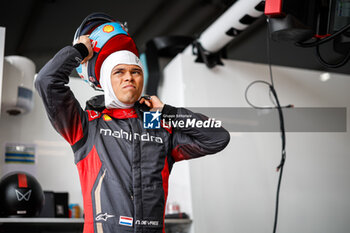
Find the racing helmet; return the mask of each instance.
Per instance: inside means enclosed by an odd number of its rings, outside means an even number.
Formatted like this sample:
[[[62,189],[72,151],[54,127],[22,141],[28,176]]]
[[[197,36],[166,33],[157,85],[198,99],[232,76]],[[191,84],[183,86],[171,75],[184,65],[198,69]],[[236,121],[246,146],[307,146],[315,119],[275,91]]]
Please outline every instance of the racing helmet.
[[[4,176],[0,181],[0,216],[7,217],[34,217],[39,215],[42,208],[44,204],[44,194],[41,187],[39,183],[33,176],[23,172],[15,172]]]
[[[112,53],[121,50],[128,50],[133,53],[139,58],[139,54],[137,48],[133,40],[128,33],[126,27],[121,23],[115,20],[110,16],[104,13],[93,13],[86,17],[76,31],[74,38],[73,44],[77,43],[80,36],[84,35],[88,35],[92,43],[93,57],[88,61],[83,64],[81,64],[76,68],[77,72],[81,78],[96,90],[102,90],[99,82],[100,76],[100,69],[104,60]]]

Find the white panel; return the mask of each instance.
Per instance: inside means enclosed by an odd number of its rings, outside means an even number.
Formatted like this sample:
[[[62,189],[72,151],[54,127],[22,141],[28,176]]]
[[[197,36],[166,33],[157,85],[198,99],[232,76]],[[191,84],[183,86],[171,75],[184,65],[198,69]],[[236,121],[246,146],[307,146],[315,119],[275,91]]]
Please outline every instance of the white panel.
[[[2,89],[3,71],[4,53],[5,47],[5,29],[4,27],[0,27],[0,104],[1,102],[2,93]],[[1,103],[0,105],[0,113],[1,111]]]
[[[279,133],[247,133],[231,132],[231,142],[225,150],[216,155],[190,161],[190,171],[193,212],[196,233],[209,233],[213,232],[230,233],[272,232],[278,174],[275,167],[279,164],[281,143]],[[287,133],[287,158],[281,192],[278,232],[291,233],[299,232],[308,233],[337,233],[348,232],[350,211],[350,171],[347,167],[350,163],[350,133]],[[244,97],[244,90],[250,82],[259,79],[268,80],[268,69],[266,65],[224,60],[225,66],[218,66],[210,70],[203,64],[193,62],[195,57],[181,54],[182,74],[181,79],[185,88],[183,97],[185,106],[198,107],[248,107]],[[350,107],[349,76],[333,73],[327,82],[319,81],[321,72],[283,67],[273,67],[276,88],[282,104],[294,104],[298,107]],[[258,85],[250,90],[251,102],[262,105],[269,105],[268,89]],[[180,95],[170,87],[162,91],[169,96]],[[347,126],[350,119],[348,114]]]
[[[184,104],[184,100],[185,82],[181,79],[183,79],[183,71],[182,56],[178,55],[166,66],[163,72],[164,79],[160,81],[160,86],[158,90],[158,97],[165,103],[176,106],[181,106]],[[169,93],[170,92],[173,94],[169,95]]]
[[[25,97],[21,95],[21,89],[31,93],[34,88],[33,82],[36,68],[34,62],[26,57],[13,55],[11,56],[6,56],[4,60],[3,73],[3,85],[1,105],[2,105],[2,114],[9,114],[9,112],[17,112],[21,114],[24,114],[32,110],[33,105],[33,101],[32,97]]]

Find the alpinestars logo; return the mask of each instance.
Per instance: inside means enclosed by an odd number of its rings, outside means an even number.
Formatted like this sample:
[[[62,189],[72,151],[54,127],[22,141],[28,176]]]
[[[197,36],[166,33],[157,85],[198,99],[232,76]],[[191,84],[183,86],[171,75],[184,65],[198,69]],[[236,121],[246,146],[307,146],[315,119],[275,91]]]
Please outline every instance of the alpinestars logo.
[[[24,194],[23,195],[20,191],[16,190],[15,189],[16,196],[18,201],[23,201],[21,200],[29,201],[31,194],[32,190],[30,190]]]
[[[99,214],[100,215],[96,216],[95,220],[98,221],[102,221],[100,220],[106,221],[109,219],[107,218],[116,217],[113,215],[111,215],[107,213],[101,214],[103,213]]]

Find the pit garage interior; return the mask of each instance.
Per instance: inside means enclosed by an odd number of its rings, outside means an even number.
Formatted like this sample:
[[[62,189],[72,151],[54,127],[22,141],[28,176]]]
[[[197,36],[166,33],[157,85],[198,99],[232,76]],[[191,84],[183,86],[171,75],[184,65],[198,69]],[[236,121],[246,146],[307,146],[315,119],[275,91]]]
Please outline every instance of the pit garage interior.
[[[0,10],[0,98],[1,102],[0,133],[0,185],[13,172],[27,174],[40,184],[46,203],[35,216],[7,216],[5,212],[6,200],[0,200],[0,232],[83,232],[84,216],[83,200],[79,177],[70,145],[54,130],[47,116],[42,100],[34,87],[35,76],[61,48],[72,45],[74,34],[85,17],[94,12],[106,13],[125,26],[136,44],[144,67],[144,95],[155,95],[166,104],[192,109],[219,120],[230,134],[230,141],[226,148],[216,154],[174,163],[169,180],[169,190],[165,211],[165,232],[213,233],[265,233],[269,232],[292,233],[342,233],[350,231],[350,175],[349,134],[347,130],[350,118],[347,110],[350,105],[350,67],[348,61],[350,57],[349,31],[350,27],[350,0],[265,0],[190,0],[114,1],[15,0],[2,2]],[[87,99],[103,93],[92,88],[73,70],[68,84],[81,106],[85,108]],[[13,196],[23,203],[30,196],[26,190]],[[15,154],[27,154],[25,159],[13,161]]]

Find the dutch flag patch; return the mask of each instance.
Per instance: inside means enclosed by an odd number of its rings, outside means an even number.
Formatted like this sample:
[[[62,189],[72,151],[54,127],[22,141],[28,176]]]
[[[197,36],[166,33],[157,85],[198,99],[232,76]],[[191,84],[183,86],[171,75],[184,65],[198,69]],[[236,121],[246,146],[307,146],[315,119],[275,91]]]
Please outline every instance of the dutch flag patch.
[[[128,226],[132,227],[133,225],[133,218],[124,216],[120,216],[119,223],[121,225]]]

